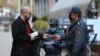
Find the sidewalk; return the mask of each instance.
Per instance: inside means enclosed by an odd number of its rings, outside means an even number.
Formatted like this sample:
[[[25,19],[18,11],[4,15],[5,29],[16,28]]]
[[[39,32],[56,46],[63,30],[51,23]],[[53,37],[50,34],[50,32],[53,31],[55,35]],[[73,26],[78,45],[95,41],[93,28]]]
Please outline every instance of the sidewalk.
[[[10,56],[11,49],[12,45],[12,40],[11,31],[9,32],[5,32],[1,29],[4,29],[0,27],[0,56]]]

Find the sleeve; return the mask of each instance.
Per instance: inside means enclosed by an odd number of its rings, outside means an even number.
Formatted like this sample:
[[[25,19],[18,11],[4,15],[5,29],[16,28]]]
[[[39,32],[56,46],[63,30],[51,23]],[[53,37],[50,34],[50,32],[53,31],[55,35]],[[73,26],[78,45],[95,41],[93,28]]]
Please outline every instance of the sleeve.
[[[57,48],[61,49],[66,48],[66,43],[65,42],[61,40],[61,41],[56,42],[53,44],[52,45],[56,48]]]
[[[60,29],[62,30],[57,31],[56,34],[56,35],[60,36],[60,41],[58,43],[54,44],[54,46],[62,48],[65,48],[66,46],[66,44],[64,40],[65,40],[65,35],[64,30]]]
[[[81,26],[78,26],[76,30],[75,31],[75,35],[73,47],[72,51],[71,56],[77,56],[80,52],[81,48],[84,46],[85,42],[85,33]]]
[[[38,32],[38,36],[36,37],[40,37],[41,40],[44,40],[43,36],[45,35],[43,34],[49,34],[49,30],[45,31],[40,31]]]
[[[65,40],[65,35],[64,30],[61,30],[57,31],[56,35],[60,36],[61,40]]]
[[[28,35],[23,35],[19,33],[20,29],[20,25],[22,25],[18,22],[19,23],[15,22],[12,24],[12,34],[13,38],[15,41],[19,41],[23,42],[28,41],[27,36]]]
[[[34,32],[28,35],[32,36],[31,37],[31,40],[40,39],[42,40],[43,38],[44,32],[34,31],[36,32]]]

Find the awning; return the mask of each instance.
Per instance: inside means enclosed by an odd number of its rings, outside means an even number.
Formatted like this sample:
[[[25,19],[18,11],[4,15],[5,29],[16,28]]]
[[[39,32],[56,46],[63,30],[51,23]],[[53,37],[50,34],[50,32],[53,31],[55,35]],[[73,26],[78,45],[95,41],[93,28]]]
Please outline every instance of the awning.
[[[88,5],[89,4],[91,0],[59,0],[50,10],[50,12],[49,17],[53,17],[57,18],[66,16],[68,13],[69,11],[70,13],[70,9],[75,6],[79,7],[84,11],[87,9]]]

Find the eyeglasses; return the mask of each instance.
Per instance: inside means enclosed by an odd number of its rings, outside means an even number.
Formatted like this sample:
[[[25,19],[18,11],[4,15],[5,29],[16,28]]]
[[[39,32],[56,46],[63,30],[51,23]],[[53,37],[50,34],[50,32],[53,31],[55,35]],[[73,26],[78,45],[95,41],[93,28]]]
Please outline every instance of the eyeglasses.
[[[30,14],[29,12],[25,12],[27,13],[30,15],[31,15],[31,11]]]
[[[30,15],[31,15],[31,13],[27,13]]]

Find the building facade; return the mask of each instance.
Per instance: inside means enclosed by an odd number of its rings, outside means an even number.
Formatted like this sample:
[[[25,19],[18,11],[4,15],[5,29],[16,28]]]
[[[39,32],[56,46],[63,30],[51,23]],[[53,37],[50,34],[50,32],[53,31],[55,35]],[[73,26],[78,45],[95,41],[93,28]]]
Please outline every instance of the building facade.
[[[34,4],[33,11],[34,9],[34,14],[39,17],[48,15],[49,13],[50,8],[54,7],[52,6],[59,0],[34,0]]]
[[[45,16],[49,14],[49,11],[58,0],[7,0],[7,4],[11,6],[14,10],[16,10],[20,11],[20,8],[26,5],[28,5],[32,7],[32,11],[35,16],[40,17]]]
[[[20,10],[21,7],[27,5],[28,5],[32,7],[32,11],[35,16],[40,17],[48,15],[49,13],[50,8],[54,7],[52,6],[59,0],[17,0],[18,2],[18,9]]]

